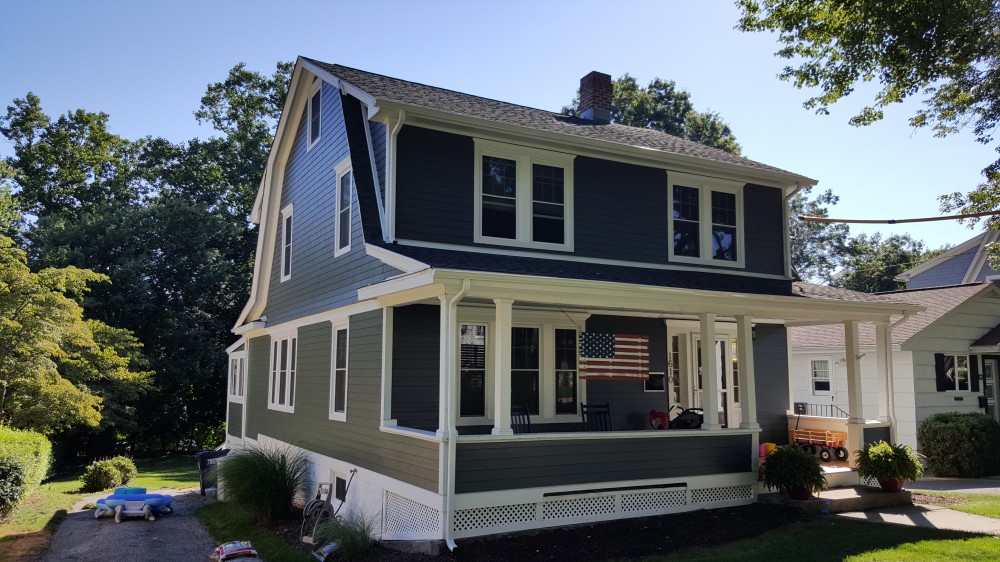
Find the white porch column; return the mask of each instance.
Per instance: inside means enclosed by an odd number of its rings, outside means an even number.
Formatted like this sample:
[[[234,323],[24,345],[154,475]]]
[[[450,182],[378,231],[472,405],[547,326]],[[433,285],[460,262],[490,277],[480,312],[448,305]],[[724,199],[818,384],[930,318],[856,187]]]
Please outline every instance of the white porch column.
[[[456,373],[451,372],[449,358],[455,351],[455,344],[452,340],[452,326],[456,319],[452,317],[449,302],[449,295],[439,295],[440,318],[439,323],[439,420],[436,435],[441,438],[446,440],[450,438],[448,429],[451,425],[450,419],[448,386],[452,383],[452,377],[457,376]]]
[[[878,418],[881,422],[889,421],[888,406],[889,399],[888,382],[888,372],[891,362],[891,350],[887,353],[885,338],[884,338],[887,328],[886,324],[881,322],[876,324],[876,354],[877,372],[879,387]]]
[[[739,428],[748,429],[760,429],[757,421],[753,343],[753,330],[750,316],[741,315],[736,317],[737,325],[737,353],[740,399],[742,418]]]
[[[494,332],[494,416],[495,424],[492,430],[492,435],[512,435],[511,422],[511,346],[512,316],[512,299],[498,298],[493,300],[496,306],[496,316]]]
[[[718,361],[715,351],[715,321],[716,315],[712,313],[699,313],[701,333],[701,363],[702,385],[702,405],[704,416],[704,422],[701,429],[712,430],[722,429],[719,420],[719,384],[717,378]]]
[[[892,335],[892,326],[887,323],[877,325],[876,336],[880,363],[884,360],[885,370],[885,378],[883,382],[885,395],[884,406],[886,410],[884,418],[882,415],[882,404],[880,404],[880,421],[890,422],[890,439],[894,444],[896,440],[896,427],[893,360]]]
[[[384,307],[383,312],[382,360],[382,366],[381,425],[386,426],[396,426],[398,421],[391,416],[393,374],[392,370],[393,356],[393,317],[394,307]]]
[[[849,452],[859,449],[863,446],[863,430],[865,419],[863,409],[858,329],[858,321],[844,321],[848,396],[848,413],[849,417],[847,425],[848,433],[848,441],[847,446]],[[853,453],[849,458],[849,462],[852,468],[855,464]]]

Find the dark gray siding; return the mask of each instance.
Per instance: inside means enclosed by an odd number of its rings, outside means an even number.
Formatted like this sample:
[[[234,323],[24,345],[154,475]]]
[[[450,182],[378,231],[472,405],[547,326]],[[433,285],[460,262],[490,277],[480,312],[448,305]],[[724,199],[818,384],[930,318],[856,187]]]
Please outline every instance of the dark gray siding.
[[[787,351],[786,328],[780,325],[757,324],[755,328],[756,336],[754,343],[754,368],[758,423],[761,427],[760,441],[783,444],[788,442],[788,430],[786,413],[789,406]]]
[[[257,440],[262,415],[269,413],[273,415],[279,415],[267,410],[267,398],[270,340],[269,335],[248,340],[246,396],[244,406],[247,410],[245,437]]]
[[[891,435],[889,427],[879,427],[875,428],[864,428],[863,433],[863,440],[865,444],[876,443],[880,441],[891,442]]]
[[[352,197],[352,230],[351,251],[334,259],[336,175],[334,166],[349,155],[339,90],[325,83],[322,90],[322,135],[317,144],[307,151],[306,118],[300,122],[286,168],[280,208],[293,204],[293,233],[291,278],[283,282],[280,278],[282,226],[278,227],[272,264],[270,286],[265,313],[272,325],[356,302],[356,289],[400,272],[366,255],[357,199]],[[352,155],[352,161],[361,158],[367,161],[368,155],[365,149],[364,154]]]
[[[906,287],[911,289],[933,287],[961,284],[963,279],[975,256],[975,250],[971,250],[951,258],[938,265],[918,274],[907,281]]]
[[[440,307],[431,305],[411,305],[395,308],[393,312],[392,399],[392,417],[396,419],[399,426],[434,431],[438,428],[440,353]]]
[[[747,184],[744,188],[743,198],[744,204],[744,228],[746,259],[746,270],[752,272],[779,275],[784,275],[784,256],[783,207],[784,203],[781,189]]]
[[[466,493],[563,485],[577,485],[647,479],[673,478],[752,471],[750,459],[751,435],[731,435],[726,436],[647,439],[624,439],[506,442],[496,443],[459,443],[457,447],[456,468],[456,493]]]
[[[329,420],[330,371],[332,328],[328,321],[299,328],[297,375],[294,414],[268,410],[266,404],[267,366],[263,377],[251,377],[251,390],[266,399],[254,401],[248,413],[248,429],[252,427],[254,435],[261,434],[433,491],[438,489],[438,444],[385,433],[379,430],[381,398],[381,353],[382,323],[381,310],[350,317],[349,344],[347,422]],[[260,338],[266,348],[269,338]],[[266,350],[263,359],[266,365]]]
[[[243,405],[238,403],[229,402],[227,428],[227,434],[238,437],[242,437],[242,423]]]
[[[381,199],[384,204],[385,198],[386,164],[386,127],[383,123],[369,121],[369,126],[376,170],[378,176],[379,190]]]
[[[644,381],[605,381],[592,379],[586,381],[586,395],[584,403],[609,403],[612,411],[613,425],[614,430],[649,429],[649,410],[665,411],[669,408],[667,392],[644,392]],[[633,318],[617,316],[591,316],[586,323],[586,331],[590,332],[646,335],[650,336],[650,370],[656,372],[667,372],[667,353],[666,328],[663,320],[656,318]]]

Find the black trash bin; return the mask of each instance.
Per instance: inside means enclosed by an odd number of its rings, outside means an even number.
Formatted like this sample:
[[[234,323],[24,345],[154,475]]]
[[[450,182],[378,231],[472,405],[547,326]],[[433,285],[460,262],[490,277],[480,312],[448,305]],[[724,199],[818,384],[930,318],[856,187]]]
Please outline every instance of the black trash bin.
[[[230,449],[222,449],[220,450],[212,450],[202,451],[195,453],[198,462],[200,486],[200,491],[202,496],[206,496],[205,489],[216,486],[216,478],[214,474],[209,474],[211,468],[214,463],[213,460],[227,455]]]

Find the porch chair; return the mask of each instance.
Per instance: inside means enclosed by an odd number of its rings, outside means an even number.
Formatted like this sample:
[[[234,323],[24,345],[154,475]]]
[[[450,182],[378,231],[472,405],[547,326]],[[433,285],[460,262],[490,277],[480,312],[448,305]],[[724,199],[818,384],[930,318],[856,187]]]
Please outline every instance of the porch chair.
[[[609,403],[581,405],[583,420],[584,431],[613,431],[610,407]]]
[[[511,405],[511,427],[514,434],[524,434],[532,432],[530,420],[530,412],[527,406],[523,405]]]

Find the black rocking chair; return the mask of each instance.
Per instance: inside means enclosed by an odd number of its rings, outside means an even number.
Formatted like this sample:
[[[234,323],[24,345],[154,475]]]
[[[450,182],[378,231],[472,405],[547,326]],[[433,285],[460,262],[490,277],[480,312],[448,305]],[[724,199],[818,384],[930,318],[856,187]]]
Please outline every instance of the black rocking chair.
[[[583,418],[584,431],[612,431],[612,422],[609,402],[603,404],[593,404],[589,405],[585,404],[581,405]]]
[[[514,434],[522,434],[531,433],[530,411],[526,405],[511,405],[511,427]]]

